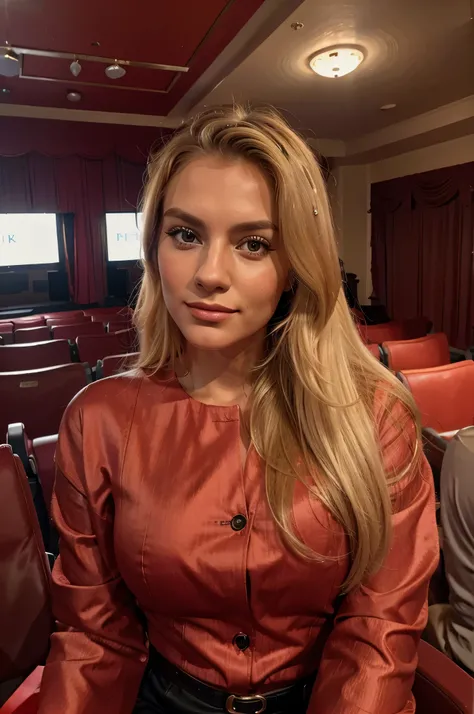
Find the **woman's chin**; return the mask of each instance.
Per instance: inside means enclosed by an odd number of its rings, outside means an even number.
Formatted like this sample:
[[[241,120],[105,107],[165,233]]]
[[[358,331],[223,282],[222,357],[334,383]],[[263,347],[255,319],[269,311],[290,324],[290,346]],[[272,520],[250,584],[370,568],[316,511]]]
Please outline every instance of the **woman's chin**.
[[[230,334],[219,326],[206,326],[194,326],[181,331],[187,344],[196,349],[213,351],[218,350],[225,350],[241,342],[242,338],[234,334]]]

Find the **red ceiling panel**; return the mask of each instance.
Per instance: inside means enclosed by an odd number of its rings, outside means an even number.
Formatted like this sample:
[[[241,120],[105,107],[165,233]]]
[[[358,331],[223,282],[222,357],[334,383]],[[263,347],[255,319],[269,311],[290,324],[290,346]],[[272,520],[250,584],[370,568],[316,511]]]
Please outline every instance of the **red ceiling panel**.
[[[110,80],[104,75],[105,64],[80,60],[84,69],[76,80],[69,71],[70,58],[48,58],[24,55],[23,72],[34,79],[0,77],[0,88],[10,89],[10,94],[0,94],[0,102],[101,111],[166,115],[217,57],[260,7],[265,0],[135,0],[131,3],[112,0],[81,0],[77,2],[62,0],[24,0],[9,4],[8,24],[0,11],[0,37],[5,37],[13,47],[91,55],[130,61],[189,66],[187,74],[137,67],[127,67],[127,74],[119,80]],[[82,93],[82,102],[73,105],[66,98],[67,92],[73,89]],[[99,47],[92,46],[92,42],[101,42]]]

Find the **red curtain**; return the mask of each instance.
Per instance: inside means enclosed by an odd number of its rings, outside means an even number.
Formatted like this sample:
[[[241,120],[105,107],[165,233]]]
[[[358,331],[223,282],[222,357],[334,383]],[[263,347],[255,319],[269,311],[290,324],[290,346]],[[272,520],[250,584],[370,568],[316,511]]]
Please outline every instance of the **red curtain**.
[[[141,194],[147,157],[154,145],[160,145],[170,132],[155,128],[16,118],[0,117],[0,212],[53,212],[74,214],[74,263],[72,292],[74,301],[80,304],[102,302],[106,294],[105,248],[103,231],[104,215],[107,211],[136,211]]]
[[[474,282],[473,278],[474,224],[474,162],[392,180],[372,185],[371,202],[372,224],[372,276],[375,296],[384,304],[393,319],[404,319],[424,315],[432,320],[436,331],[445,331],[452,346],[465,348],[472,343],[472,327],[474,323]]]

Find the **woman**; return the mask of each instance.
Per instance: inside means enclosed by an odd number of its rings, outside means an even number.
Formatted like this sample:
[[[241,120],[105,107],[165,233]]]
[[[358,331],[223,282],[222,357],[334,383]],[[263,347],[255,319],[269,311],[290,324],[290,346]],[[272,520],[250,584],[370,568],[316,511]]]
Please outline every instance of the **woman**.
[[[431,475],[422,454],[412,401],[398,382],[374,360],[359,339],[344,298],[327,194],[312,152],[275,113],[233,107],[207,111],[182,128],[150,163],[144,206],[144,278],[136,312],[141,344],[137,371],[95,383],[72,402],[63,421],[58,448],[54,514],[61,536],[61,553],[54,572],[54,606],[58,625],[45,669],[40,714],[162,713],[333,714],[413,712],[411,692],[418,639],[425,624],[428,581],[438,558]]]

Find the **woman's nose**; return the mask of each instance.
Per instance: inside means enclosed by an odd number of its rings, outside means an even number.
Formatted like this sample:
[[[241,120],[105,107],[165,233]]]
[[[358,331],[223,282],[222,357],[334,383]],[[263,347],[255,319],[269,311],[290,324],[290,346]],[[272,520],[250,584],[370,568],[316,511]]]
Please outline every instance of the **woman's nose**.
[[[230,286],[231,280],[227,254],[229,250],[229,246],[218,244],[206,246],[201,253],[200,258],[200,262],[195,274],[195,281],[198,286],[209,292],[218,291],[226,291]]]

